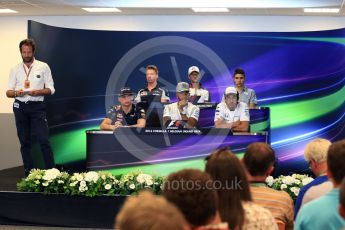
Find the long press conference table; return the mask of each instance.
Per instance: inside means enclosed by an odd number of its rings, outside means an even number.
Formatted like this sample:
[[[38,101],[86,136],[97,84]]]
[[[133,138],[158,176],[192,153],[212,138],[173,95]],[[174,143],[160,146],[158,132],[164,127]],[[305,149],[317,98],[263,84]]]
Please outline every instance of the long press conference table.
[[[215,149],[220,147],[229,146],[234,153],[243,153],[247,145],[253,142],[268,142],[268,132],[242,133],[232,133],[226,129],[207,128],[190,130],[186,129],[182,129],[136,128],[118,128],[115,132],[111,131],[91,130],[86,131],[87,145],[87,170],[105,170],[126,167],[173,162],[179,162],[194,159],[204,158]]]
[[[175,162],[181,162],[190,160],[203,158],[215,149],[220,147],[229,146],[234,153],[243,153],[247,145],[253,142],[263,142],[270,143],[270,110],[266,107],[259,107],[255,109],[250,109],[250,132],[244,133],[233,133],[226,129],[219,129],[213,128],[214,123],[213,121],[216,104],[209,103],[198,105],[200,108],[200,114],[198,124],[199,129],[177,129],[145,128],[141,129],[133,128],[120,128],[115,131],[89,130],[86,131],[87,146],[87,170],[104,170],[154,164],[161,164]],[[162,113],[163,107],[157,107],[157,113]]]

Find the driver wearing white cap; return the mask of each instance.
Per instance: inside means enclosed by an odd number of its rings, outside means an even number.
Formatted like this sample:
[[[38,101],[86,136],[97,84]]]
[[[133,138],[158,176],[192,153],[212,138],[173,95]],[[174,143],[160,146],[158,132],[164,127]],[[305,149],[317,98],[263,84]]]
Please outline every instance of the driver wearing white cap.
[[[190,97],[189,98],[189,102],[196,104],[210,102],[210,98],[209,91],[203,88],[200,82],[200,71],[198,67],[196,66],[191,66],[188,70],[188,77],[190,81],[189,90]]]
[[[179,101],[165,106],[163,114],[163,121],[165,125],[169,127],[190,128],[194,128],[197,124],[199,116],[200,110],[198,106],[191,104],[193,103],[188,102],[189,92],[189,84],[185,82],[178,82],[176,89],[176,95]]]
[[[216,109],[214,121],[215,123],[215,128],[228,128],[234,131],[240,132],[244,132],[248,131],[249,125],[249,119],[250,121],[248,105],[242,102],[239,102],[239,95],[235,87],[227,87],[224,94],[224,101],[218,104]]]

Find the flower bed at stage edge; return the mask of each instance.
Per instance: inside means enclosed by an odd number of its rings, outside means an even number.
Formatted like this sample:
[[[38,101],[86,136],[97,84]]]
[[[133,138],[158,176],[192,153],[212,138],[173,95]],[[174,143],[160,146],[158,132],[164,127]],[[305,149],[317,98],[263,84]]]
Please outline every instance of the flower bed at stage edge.
[[[161,194],[165,177],[160,176],[145,174],[140,171],[134,171],[127,174],[115,176],[107,172],[96,172],[92,171],[88,172],[68,174],[67,172],[61,172],[56,168],[45,170],[33,169],[28,176],[17,183],[17,187],[19,191],[30,192],[39,192],[47,194],[81,195],[91,197],[102,195],[134,195],[143,189],[150,190],[156,194]],[[280,176],[275,179],[271,176],[267,177],[266,182],[269,188],[270,187],[277,190],[284,190],[291,196],[294,201],[297,198],[300,188],[314,180],[306,175],[294,174],[290,176]]]
[[[312,181],[313,181],[313,178],[312,178],[307,175],[295,174],[290,175],[292,176],[284,176],[282,175],[275,179],[271,176],[270,176],[266,178],[266,182],[267,186],[276,190],[282,190],[288,193],[293,200],[294,201],[296,200],[298,195],[301,188]]]
[[[28,176],[16,184],[19,191],[32,192],[41,192],[45,194],[49,194],[56,193],[68,195],[82,195],[92,197],[102,195],[133,195],[144,189],[149,190],[156,194],[160,194],[162,190],[162,186],[164,179],[163,177],[145,174],[139,171],[131,172],[125,175],[115,176],[106,172],[96,172],[92,171],[83,173],[74,173],[71,175],[66,172],[61,172],[56,168],[45,170],[33,169]]]

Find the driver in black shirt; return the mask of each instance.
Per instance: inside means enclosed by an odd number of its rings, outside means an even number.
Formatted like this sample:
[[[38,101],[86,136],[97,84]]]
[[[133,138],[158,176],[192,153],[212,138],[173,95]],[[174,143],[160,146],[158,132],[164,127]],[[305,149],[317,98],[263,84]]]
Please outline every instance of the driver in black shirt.
[[[163,107],[162,103],[169,103],[170,99],[168,90],[166,88],[159,86],[157,82],[158,78],[158,68],[154,65],[148,65],[146,68],[146,74],[147,86],[139,90],[135,100],[138,106],[145,109],[147,115],[147,119],[146,119],[148,127],[161,127],[161,122],[160,120],[162,116]]]
[[[168,90],[158,85],[157,81],[158,79],[158,69],[156,66],[152,65],[148,65],[146,68],[146,72],[147,86],[139,90],[135,100],[136,103],[140,103],[147,104],[145,110],[153,102],[168,103],[170,99],[169,96]]]

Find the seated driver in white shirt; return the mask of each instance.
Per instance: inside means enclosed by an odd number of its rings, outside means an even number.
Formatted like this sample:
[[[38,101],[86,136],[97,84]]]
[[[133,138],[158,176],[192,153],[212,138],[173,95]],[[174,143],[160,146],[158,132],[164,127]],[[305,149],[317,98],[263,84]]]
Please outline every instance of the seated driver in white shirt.
[[[248,105],[242,102],[239,102],[239,96],[236,88],[232,87],[227,87],[225,91],[224,96],[225,100],[217,105],[214,120],[215,124],[215,128],[227,128],[233,131],[238,132],[247,132],[249,127],[249,119],[250,121]]]
[[[189,84],[185,82],[179,82],[176,88],[176,95],[179,101],[165,106],[163,114],[163,120],[164,124],[168,127],[190,128],[194,128],[197,124],[199,116],[200,111],[199,107],[196,106],[189,102],[188,103],[189,93]]]

